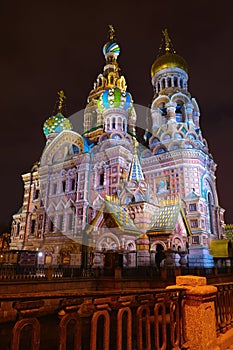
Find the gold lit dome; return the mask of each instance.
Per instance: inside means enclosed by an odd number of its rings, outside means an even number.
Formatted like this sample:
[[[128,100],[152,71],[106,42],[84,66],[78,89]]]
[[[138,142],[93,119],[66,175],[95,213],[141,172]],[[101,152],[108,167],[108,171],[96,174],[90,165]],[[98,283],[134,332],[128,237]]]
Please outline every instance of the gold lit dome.
[[[186,61],[180,56],[176,54],[167,52],[163,55],[158,57],[154,62],[151,68],[151,75],[152,77],[159,71],[163,69],[175,67],[180,68],[187,72],[188,72],[188,66]]]
[[[182,69],[187,72],[188,72],[188,67],[187,63],[184,58],[177,54],[175,52],[172,46],[171,40],[169,36],[168,35],[167,29],[166,29],[162,32],[164,37],[160,49],[160,51],[164,50],[166,52],[162,55],[159,55],[155,61],[154,62],[151,68],[151,75],[152,77],[159,71],[163,69],[176,67]]]

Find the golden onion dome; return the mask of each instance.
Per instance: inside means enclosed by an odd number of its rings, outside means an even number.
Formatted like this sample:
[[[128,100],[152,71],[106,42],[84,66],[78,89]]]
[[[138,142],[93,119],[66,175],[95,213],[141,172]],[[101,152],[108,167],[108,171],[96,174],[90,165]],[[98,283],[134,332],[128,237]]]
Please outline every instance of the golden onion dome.
[[[187,63],[184,58],[177,54],[176,53],[173,47],[170,37],[169,37],[167,29],[166,29],[162,31],[163,36],[159,55],[154,62],[151,68],[151,75],[152,77],[158,72],[163,69],[170,68],[178,68],[183,69],[187,74],[188,70],[188,66]]]
[[[151,68],[151,77],[152,77],[158,72],[163,69],[170,68],[178,68],[183,69],[187,74],[188,72],[188,67],[187,63],[184,58],[179,55],[175,53],[166,52],[164,55],[158,57],[154,62]]]

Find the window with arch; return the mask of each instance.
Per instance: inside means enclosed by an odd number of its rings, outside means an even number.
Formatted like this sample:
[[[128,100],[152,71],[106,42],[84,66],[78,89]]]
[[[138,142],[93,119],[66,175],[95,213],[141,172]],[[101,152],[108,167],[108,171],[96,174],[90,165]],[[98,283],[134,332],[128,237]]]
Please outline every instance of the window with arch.
[[[171,77],[168,77],[167,80],[167,86],[170,87],[172,86],[172,81]]]
[[[112,119],[112,128],[115,129],[116,127],[116,119],[114,116]]]
[[[213,223],[214,217],[214,212],[213,214],[214,209],[213,198],[211,192],[208,192],[207,198],[208,200],[208,204],[209,216],[210,230],[211,234],[212,234],[216,233],[214,231],[214,221]]]
[[[155,137],[154,137],[151,142],[150,145],[152,147],[153,147],[160,143],[159,139]]]
[[[126,122],[124,118],[123,123],[123,131],[126,132]]]
[[[174,87],[178,87],[178,81],[177,77],[174,77],[173,79]]]
[[[158,149],[157,150],[155,154],[161,154],[166,152],[166,150],[162,147],[161,147]]]
[[[175,133],[174,136],[175,139],[180,140],[183,138],[182,134],[180,133]]]
[[[165,87],[165,79],[164,77],[161,81],[161,89],[164,89]]]
[[[117,126],[118,130],[122,130],[122,119],[123,118],[119,117],[117,119]]]
[[[111,129],[110,128],[110,118],[107,118],[107,130]]]
[[[162,139],[162,141],[166,141],[171,139],[171,135],[169,134],[165,134]]]
[[[196,140],[196,139],[195,135],[191,134],[188,134],[188,138],[191,140]]]

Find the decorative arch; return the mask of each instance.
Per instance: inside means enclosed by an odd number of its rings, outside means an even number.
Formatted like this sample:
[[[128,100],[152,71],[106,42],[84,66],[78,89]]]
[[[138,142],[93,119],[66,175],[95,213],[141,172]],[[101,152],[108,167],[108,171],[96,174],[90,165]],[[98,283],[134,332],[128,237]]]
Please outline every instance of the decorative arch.
[[[182,143],[182,148],[197,148],[196,145],[197,144],[193,141],[188,139],[187,141],[187,139],[183,142]]]
[[[110,232],[108,233],[106,233],[101,236],[96,243],[96,247],[99,251],[100,250],[104,247],[103,246],[107,249],[112,249],[111,247],[114,242],[117,246],[118,249],[120,246],[120,242],[117,236]]]
[[[110,345],[110,316],[107,310],[101,310],[103,311],[99,311],[95,312],[92,318],[91,323],[90,345],[90,350],[96,350],[97,348],[97,340],[98,322],[100,317],[103,316],[104,318],[104,323],[103,332],[102,334],[104,347],[103,350],[108,350]]]
[[[214,182],[208,175],[204,174],[202,180],[202,196],[207,200],[208,200],[207,195],[208,197],[208,192],[211,192],[213,197],[215,207],[216,206],[218,206],[218,200],[216,191]]]
[[[175,251],[184,251],[186,248],[181,236],[177,234],[174,234],[172,237],[171,244],[173,248],[175,245]],[[179,248],[180,246],[180,250]]]
[[[110,139],[118,139],[116,138],[120,139],[124,139],[124,134],[118,131],[119,132],[114,132],[110,135]]]
[[[83,139],[81,135],[73,131],[68,130],[64,130],[54,138],[50,144],[46,147],[43,153],[41,158],[40,165],[41,167],[47,165],[52,164],[53,162],[53,158],[55,154],[65,147],[75,145],[80,148],[80,152],[83,152],[84,148],[84,144]]]
[[[179,92],[177,93],[173,95],[172,94],[171,100],[172,102],[176,102],[180,100],[181,102],[182,100],[183,104],[190,103],[190,99],[187,97],[188,96],[180,92]]]
[[[160,141],[158,137],[153,136],[153,138],[152,136],[149,140],[149,147],[152,148],[158,145],[159,143],[160,145]]]
[[[127,316],[127,323],[126,327],[127,335],[127,350],[132,349],[132,312],[130,308],[129,307],[125,307],[120,309],[119,308],[117,315],[117,348],[118,350],[122,350],[123,349],[122,345],[123,341],[123,331],[122,327],[123,323],[123,317],[125,313]]]
[[[151,247],[151,251],[156,251],[157,244],[158,245],[159,245],[163,246],[164,250],[167,250],[167,246],[166,245],[163,241],[157,240],[156,241],[152,243]]]
[[[153,154],[156,155],[161,154],[167,152],[167,148],[166,150],[165,146],[160,146],[160,145],[154,149]]]
[[[141,155],[142,158],[150,158],[148,157],[152,156],[152,154],[150,150],[144,150]]]
[[[165,95],[161,95],[157,97],[152,103],[151,109],[160,108],[160,104],[163,103],[161,104],[166,104],[166,103],[170,102],[170,100],[168,96]]]
[[[126,249],[126,250],[131,251],[136,251],[136,246],[135,241],[131,240],[127,241],[125,245]],[[128,248],[129,246],[129,250]]]
[[[71,321],[75,321],[74,343],[74,350],[80,350],[81,348],[81,334],[82,336],[81,329],[81,322],[80,318],[77,313],[72,313],[64,316],[61,320],[59,326],[60,330],[59,335],[60,336],[59,343],[59,350],[66,350],[67,333],[67,329],[68,325]]]
[[[170,144],[168,149],[170,150],[168,151],[173,151],[179,149],[180,149],[180,144],[176,142],[175,142],[171,144]]]
[[[40,325],[39,321],[35,318],[25,318],[27,319],[22,319],[16,322],[12,331],[11,346],[11,350],[14,350],[19,349],[20,341],[20,336],[23,329],[25,327],[29,325],[32,327],[32,336],[31,349],[35,350],[39,350],[40,346]]]
[[[161,139],[163,141],[167,141],[171,140],[171,134],[169,133],[164,133]]]

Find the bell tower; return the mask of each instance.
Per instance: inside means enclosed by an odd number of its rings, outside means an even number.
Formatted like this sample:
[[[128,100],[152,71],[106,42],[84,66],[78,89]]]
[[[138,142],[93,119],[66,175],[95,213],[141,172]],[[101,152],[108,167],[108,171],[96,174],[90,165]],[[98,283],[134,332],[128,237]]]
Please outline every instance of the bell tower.
[[[153,155],[151,163],[157,164],[155,173],[154,188],[158,198],[167,200],[177,197],[181,198],[193,235],[190,241],[190,247],[198,252],[199,260],[193,262],[203,266],[211,266],[211,260],[208,256],[208,245],[212,239],[221,238],[224,233],[224,210],[219,206],[216,185],[216,165],[208,148],[207,142],[203,137],[199,122],[200,112],[197,102],[191,95],[188,89],[188,65],[184,58],[176,53],[166,28],[162,33],[162,40],[158,55],[151,67],[151,80],[154,92],[151,108],[152,135],[149,140],[149,147]],[[167,184],[161,191],[159,183]],[[150,176],[149,172],[144,168],[144,174]]]

